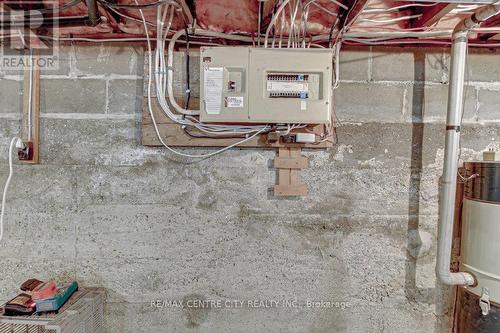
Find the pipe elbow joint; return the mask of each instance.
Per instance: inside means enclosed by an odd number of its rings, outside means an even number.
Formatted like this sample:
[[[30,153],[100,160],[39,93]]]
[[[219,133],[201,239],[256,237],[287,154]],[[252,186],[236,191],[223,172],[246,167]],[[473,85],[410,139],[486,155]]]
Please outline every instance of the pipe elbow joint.
[[[436,274],[438,278],[443,284],[448,285],[459,285],[472,286],[476,284],[476,280],[472,274],[465,272],[457,272],[455,273],[448,270],[444,270],[437,268],[436,270]]]
[[[500,13],[500,5],[496,4],[492,4],[494,5],[489,5],[481,8],[471,16],[464,19],[458,23],[455,27],[452,35],[453,39],[461,37],[467,37],[468,33],[473,29],[480,25],[482,22],[486,21],[496,15]]]

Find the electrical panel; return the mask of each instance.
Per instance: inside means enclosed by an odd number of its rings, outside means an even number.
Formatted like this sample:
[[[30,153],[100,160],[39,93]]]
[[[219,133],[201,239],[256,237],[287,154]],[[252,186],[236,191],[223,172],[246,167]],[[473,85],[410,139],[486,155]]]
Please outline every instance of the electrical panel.
[[[201,47],[201,85],[201,121],[206,122],[233,123],[293,123],[314,124],[331,123],[333,49],[290,49],[239,47]]]

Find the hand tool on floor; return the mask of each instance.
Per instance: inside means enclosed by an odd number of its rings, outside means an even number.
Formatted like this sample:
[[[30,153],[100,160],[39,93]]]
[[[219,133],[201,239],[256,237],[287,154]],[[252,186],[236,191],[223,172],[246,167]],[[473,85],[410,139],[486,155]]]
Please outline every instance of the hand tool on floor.
[[[69,284],[58,289],[57,294],[52,298],[40,300],[35,300],[36,306],[36,312],[48,312],[55,311],[59,310],[70,297],[78,288],[78,285],[76,281],[74,281]]]

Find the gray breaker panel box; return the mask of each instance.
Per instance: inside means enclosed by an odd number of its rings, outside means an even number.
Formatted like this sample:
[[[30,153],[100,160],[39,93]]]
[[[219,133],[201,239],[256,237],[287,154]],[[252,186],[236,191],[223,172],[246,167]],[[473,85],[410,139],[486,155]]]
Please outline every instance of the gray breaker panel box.
[[[331,123],[333,49],[291,49],[236,47],[202,47],[200,60],[201,96],[201,121],[206,122],[235,123],[295,123],[312,124]]]

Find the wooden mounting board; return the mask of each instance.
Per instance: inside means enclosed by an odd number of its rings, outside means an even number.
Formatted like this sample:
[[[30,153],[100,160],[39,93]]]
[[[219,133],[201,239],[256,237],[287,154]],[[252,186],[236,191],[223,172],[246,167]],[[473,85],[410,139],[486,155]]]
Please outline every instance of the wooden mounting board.
[[[242,140],[242,138],[226,138],[222,139],[204,138],[195,138],[187,134],[179,125],[175,123],[166,116],[161,109],[156,98],[155,88],[153,83],[151,88],[152,94],[151,100],[153,113],[160,133],[166,144],[173,147],[225,147]],[[163,146],[157,136],[150,114],[148,105],[147,88],[149,67],[148,62],[148,57],[146,56],[144,75],[144,87],[142,117],[142,144],[145,146]],[[278,142],[270,143],[267,142],[267,134],[261,134],[250,140],[237,146],[243,148],[253,148],[272,149],[286,147],[294,147],[320,149],[328,148],[333,146],[333,134],[324,141],[314,144],[305,144],[283,143]],[[323,125],[309,125],[307,130],[321,136],[325,131]],[[200,103],[199,98],[192,97],[190,101],[189,107],[193,109],[199,109]],[[203,135],[203,133],[193,128],[189,128],[190,133],[197,135]],[[178,105],[184,105],[183,97],[177,96]],[[176,81],[174,74],[174,86],[182,85],[184,83]],[[196,81],[193,85],[199,89],[199,85]],[[303,133],[305,129],[299,129]],[[296,130],[291,132],[294,133],[299,132]],[[179,67],[179,71],[184,70]]]
[[[180,125],[176,124],[165,115],[162,112],[156,100],[152,98],[153,104],[153,111],[158,129],[163,139],[167,145],[174,147],[225,147],[243,139],[241,138],[226,138],[222,139],[202,138],[194,138],[186,133]],[[262,148],[267,149],[289,147],[317,148],[322,149],[332,147],[332,140],[330,140],[315,144],[289,143],[276,142],[272,143],[267,143],[267,134],[263,134],[243,143],[237,147],[248,148]],[[158,138],[149,111],[148,104],[148,97],[144,98],[142,116],[142,144],[145,146],[152,146],[154,147],[162,145]],[[319,135],[324,133],[323,125],[311,125],[307,129]],[[196,135],[204,135],[200,131],[191,128],[190,132]]]
[[[176,124],[165,115],[161,110],[155,97],[152,97],[152,108],[159,131],[166,144],[175,147],[224,147],[233,144],[238,141],[242,140],[242,138],[226,138],[222,139],[202,138],[194,138],[185,132],[180,125]],[[267,134],[263,134],[257,136],[253,139],[239,145],[238,147],[249,148],[257,148],[270,149],[284,147],[297,147],[321,149],[332,147],[333,140],[332,136],[326,141],[315,144],[306,144],[284,143],[280,142],[270,143],[267,142]],[[160,146],[162,145],[158,139],[149,111],[148,104],[148,98],[144,97],[143,103],[142,122],[142,144],[145,146]],[[322,135],[324,132],[324,125],[311,125],[306,128],[315,134]],[[200,131],[191,128],[189,131],[196,135],[204,135]],[[198,101],[193,101],[192,105],[199,104]],[[298,131],[291,131],[293,133]]]

